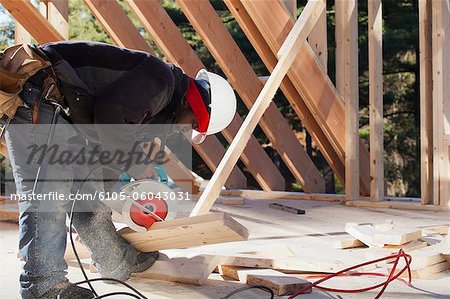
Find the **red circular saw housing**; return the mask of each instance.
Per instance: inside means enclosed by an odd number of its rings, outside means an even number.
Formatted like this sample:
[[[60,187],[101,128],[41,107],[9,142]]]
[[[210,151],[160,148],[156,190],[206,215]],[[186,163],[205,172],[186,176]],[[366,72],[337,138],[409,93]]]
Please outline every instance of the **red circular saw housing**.
[[[168,206],[165,200],[156,197],[150,196],[146,198],[135,202],[145,207],[163,219],[167,218],[168,210]],[[152,215],[146,213],[137,207],[133,205],[130,210],[131,218],[133,222],[140,226],[144,227],[149,229],[153,223],[157,221]]]

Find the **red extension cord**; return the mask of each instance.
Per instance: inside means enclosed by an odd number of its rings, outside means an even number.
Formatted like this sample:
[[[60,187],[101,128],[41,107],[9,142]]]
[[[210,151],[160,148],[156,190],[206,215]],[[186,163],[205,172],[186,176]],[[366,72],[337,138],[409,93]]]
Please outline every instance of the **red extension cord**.
[[[404,252],[401,248],[398,253],[393,255],[359,264],[329,275],[314,275],[308,277],[309,279],[323,277],[323,278],[298,291],[289,297],[288,299],[292,299],[314,287],[325,291],[345,293],[357,293],[364,292],[382,287],[380,291],[375,298],[376,299],[380,298],[391,281],[398,279],[408,285],[411,285],[411,271],[410,266],[412,259],[412,257]],[[373,286],[364,288],[351,290],[347,289],[337,289],[320,286],[318,285],[325,281],[338,276],[384,276],[389,278],[386,281]],[[395,257],[395,261],[392,269],[388,275],[380,273],[363,272],[355,273],[346,273],[346,272],[365,266],[387,260]],[[406,264],[404,268],[395,275],[395,271],[401,258],[404,258]],[[398,278],[408,269],[408,281]]]

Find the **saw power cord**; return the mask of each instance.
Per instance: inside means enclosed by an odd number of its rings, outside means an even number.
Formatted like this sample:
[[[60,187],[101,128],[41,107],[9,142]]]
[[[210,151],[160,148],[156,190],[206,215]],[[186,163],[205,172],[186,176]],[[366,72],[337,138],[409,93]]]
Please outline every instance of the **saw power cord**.
[[[382,287],[378,294],[376,295],[375,299],[380,298],[389,284],[393,281],[398,279],[409,286],[411,286],[411,271],[410,266],[412,259],[412,257],[404,252],[401,248],[398,253],[393,255],[387,256],[379,259],[373,260],[350,267],[333,274],[325,275],[313,275],[306,278],[312,279],[322,277],[324,277],[291,295],[288,299],[292,299],[306,292],[313,288],[331,292],[348,293],[362,293]],[[334,277],[338,277],[341,276],[379,276],[388,277],[387,281],[369,287],[357,289],[339,289],[320,286],[320,284]],[[393,259],[391,258],[395,258],[393,266],[389,274],[388,275],[380,273],[363,272],[355,273],[345,273],[355,269],[387,260]],[[399,262],[402,257],[405,261],[405,265],[396,275],[395,273]],[[399,277],[407,270],[408,272],[408,279],[407,281]]]
[[[105,298],[115,296],[126,296],[139,299],[149,299],[141,293],[136,289],[130,285],[120,280],[111,278],[97,278],[89,279],[79,257],[73,238],[73,216],[76,200],[73,200],[69,218],[70,219],[69,230],[69,235],[72,249],[75,255],[78,264],[85,279],[86,280],[74,283],[74,285],[78,285],[82,284],[87,283],[89,287],[93,293],[96,299]],[[95,282],[96,281],[104,281],[115,282],[121,284],[125,286],[129,289],[136,293],[136,294],[125,292],[112,292],[104,294],[99,296],[95,290],[91,282]]]

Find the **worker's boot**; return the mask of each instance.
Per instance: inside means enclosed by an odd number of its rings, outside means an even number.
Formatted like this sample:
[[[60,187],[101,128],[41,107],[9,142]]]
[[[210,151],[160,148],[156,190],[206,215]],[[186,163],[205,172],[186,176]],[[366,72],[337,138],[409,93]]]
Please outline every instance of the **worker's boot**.
[[[77,286],[68,282],[64,282],[55,286],[41,297],[38,299],[87,299],[94,298],[94,295],[92,291],[88,289]]]
[[[105,271],[101,269],[101,265],[96,265],[99,272],[104,278],[111,278],[116,279],[121,281],[125,281],[130,278],[132,273],[139,273],[144,271],[148,269],[155,263],[159,256],[159,251],[149,252],[139,252],[134,249],[131,245],[127,252],[123,261],[117,268],[112,271]],[[107,283],[113,283],[115,282],[109,281],[104,281]]]

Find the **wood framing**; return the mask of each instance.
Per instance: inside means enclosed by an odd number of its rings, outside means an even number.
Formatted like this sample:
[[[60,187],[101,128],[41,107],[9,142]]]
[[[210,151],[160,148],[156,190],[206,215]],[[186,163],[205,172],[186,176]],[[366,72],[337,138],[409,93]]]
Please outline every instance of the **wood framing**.
[[[212,244],[246,240],[248,237],[248,232],[246,228],[229,216],[224,213],[211,213],[194,217],[182,218],[161,222],[154,223],[148,231],[144,233],[136,232],[129,228],[125,228],[119,231],[120,235],[139,251],[146,252],[168,249],[173,249],[184,248],[208,244]]]
[[[280,59],[278,63],[250,111],[242,126],[239,130],[224,157],[192,212],[191,216],[207,213],[219,195],[222,187],[233,166],[237,161],[252,133],[274,96],[281,83],[282,80],[288,71],[300,50],[303,43],[320,15],[325,8],[322,1],[315,1],[307,4],[302,14],[297,21],[291,32],[286,39],[284,44],[288,45],[285,49],[284,55]]]
[[[297,91],[289,78],[285,77],[281,85],[281,89],[289,101],[292,107],[301,120],[303,125],[305,126],[328,163],[340,181],[344,183],[345,170],[344,167],[344,156],[334,150],[333,146],[319,125],[303,99]],[[240,26],[265,64],[269,71],[273,71],[278,60],[259,31],[255,24],[245,9],[240,0],[224,0],[225,3],[238,22]]]
[[[182,68],[184,72],[194,78],[199,70],[206,68],[196,54],[183,37],[181,33],[160,4],[156,1],[134,0],[126,0],[126,2],[143,24],[158,46],[172,62],[174,62]],[[242,155],[241,159],[247,167],[249,171],[255,178],[264,190],[284,190],[284,180],[280,173],[253,135],[250,141]],[[237,113],[233,121],[222,133],[229,142],[234,139],[238,129],[242,125],[242,120]]]
[[[181,0],[177,0],[178,4],[200,36],[224,72],[230,82],[239,94],[241,98],[250,110],[263,86],[252,68],[215,11],[211,4],[197,1]],[[272,101],[258,124],[262,129],[280,155],[290,171],[306,192],[325,192],[325,183],[320,173],[299,142],[292,129],[274,103]]]
[[[91,11],[114,42],[119,46],[143,51],[153,53],[152,48],[136,29],[134,25],[124,11],[117,1],[105,0],[83,0]]]
[[[345,24],[343,32],[343,47],[344,51],[343,60],[344,73],[343,91],[342,95],[345,103],[345,151],[346,155],[345,166],[346,171],[345,174],[346,179],[345,184],[346,196],[346,200],[352,200],[357,198],[360,194],[359,184],[355,183],[354,178],[359,178],[359,105],[358,60],[358,55],[354,55],[358,50],[358,9],[357,0],[336,0],[344,2],[342,11],[336,11],[337,14],[342,13]]]
[[[32,43],[32,39],[30,34],[26,30],[20,23],[16,21],[15,24],[15,44],[30,44]]]
[[[318,21],[308,37],[308,41],[312,48],[325,72],[327,72],[328,66],[327,68],[328,56],[328,44],[327,37],[328,33],[327,28],[327,12],[325,9]],[[324,1],[325,5],[326,5],[327,0],[318,0],[320,1]],[[316,0],[308,0],[311,1],[318,1]]]
[[[64,38],[40,13],[38,9],[34,7],[32,3],[28,0],[0,0],[0,2],[19,23],[40,43],[54,42],[55,41],[64,40]]]
[[[59,32],[64,39],[69,39],[69,28],[68,24],[69,8],[69,0],[46,0],[47,12],[47,19],[52,26]]]
[[[449,106],[450,98],[450,62],[448,58],[448,54],[450,50],[450,39],[448,38],[450,33],[450,0],[444,0],[440,1],[432,1],[433,29],[433,58],[433,139],[434,158],[433,163],[433,176],[434,204],[450,206],[450,182],[449,147],[444,144],[444,135],[448,134],[449,126],[450,110]]]
[[[419,32],[420,54],[420,113],[421,165],[421,196],[422,204],[429,204],[433,203],[433,126],[433,104],[432,53],[432,0],[419,0]]]
[[[368,29],[369,41],[369,112],[370,134],[370,163],[371,185],[371,199],[374,201],[381,201],[384,197],[384,173],[383,118],[383,44],[382,40],[383,36],[382,5],[381,0],[369,0],[368,5],[369,31]]]
[[[111,36],[114,42],[122,46],[145,51],[154,55],[152,47],[147,42],[139,33],[121,7],[116,1],[102,0],[84,0],[100,23]],[[226,151],[215,136],[209,136],[202,145],[193,144],[194,148],[213,172]],[[245,176],[238,167],[235,167],[231,175],[225,185],[228,188],[235,188],[239,186],[243,187],[247,185]],[[169,176],[176,176],[176,173],[169,172]]]
[[[293,19],[294,20],[298,19],[297,18],[297,0],[280,0]]]
[[[308,43],[304,43],[297,58],[294,62],[288,74],[294,85],[299,93],[304,99],[310,110],[336,150],[343,156],[345,155],[345,104],[327,75],[324,71]],[[287,34],[288,30],[292,28],[293,23],[285,11],[281,3],[274,1],[257,1],[243,0],[242,2],[250,16],[274,53],[278,53],[281,42]],[[370,175],[368,166],[369,154],[367,150],[361,142],[359,142],[360,176],[361,190],[363,194],[368,194],[370,189],[370,184],[369,179]],[[270,16],[274,15],[278,15],[276,19]]]

